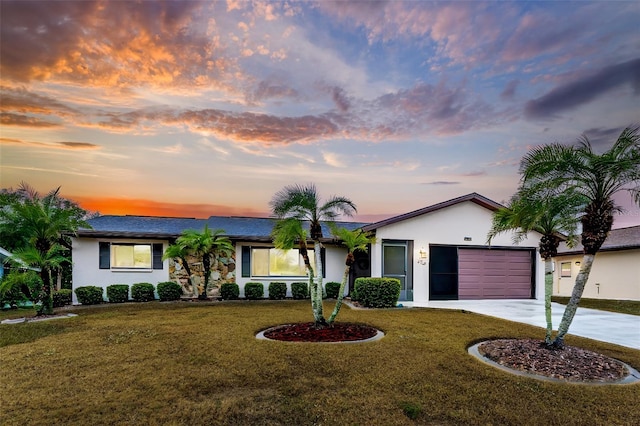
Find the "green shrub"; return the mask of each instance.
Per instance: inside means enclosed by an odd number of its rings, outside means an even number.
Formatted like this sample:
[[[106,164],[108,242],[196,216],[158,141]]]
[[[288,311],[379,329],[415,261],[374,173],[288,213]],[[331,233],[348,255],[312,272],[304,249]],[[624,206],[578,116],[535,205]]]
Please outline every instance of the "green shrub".
[[[168,301],[179,300],[182,294],[182,289],[181,285],[172,281],[167,282],[160,282],[157,286],[157,290],[159,297],[161,301]]]
[[[270,282],[268,289],[269,295],[269,299],[274,300],[280,300],[285,299],[286,296],[287,286],[285,282]]]
[[[100,304],[104,301],[103,298],[103,288],[96,286],[83,286],[75,289],[75,293],[79,303],[83,305],[89,305]]]
[[[245,298],[251,300],[255,300],[264,298],[264,285],[259,282],[249,282],[245,284],[244,289]]]
[[[340,283],[334,282],[329,282],[325,284],[326,297],[329,298],[337,299],[339,295],[339,289],[341,285]]]
[[[292,297],[297,300],[302,299],[307,299],[310,297],[309,292],[308,284],[305,282],[293,282],[291,285]]]
[[[153,284],[149,283],[136,283],[131,286],[131,296],[134,301],[139,302],[143,302],[155,300],[154,289]]]
[[[357,291],[358,301],[366,307],[381,308],[395,307],[397,303],[400,293],[401,285],[399,280],[395,278],[367,278],[361,277],[356,279],[355,283],[355,287]]]
[[[66,305],[70,305],[72,302],[72,290],[66,289],[60,289],[62,290],[52,292],[53,300],[53,307],[62,307]]]
[[[220,294],[223,300],[237,300],[239,297],[239,288],[238,284],[234,283],[225,283],[221,285]]]
[[[106,290],[106,294],[108,299],[110,303],[123,303],[129,301],[129,285],[125,284],[115,284],[107,286]]]
[[[357,291],[354,285],[354,289],[350,292],[349,297],[350,297],[352,301],[358,301],[358,296]]]
[[[31,300],[34,304],[41,299],[42,281],[39,275],[34,271],[13,271],[3,277],[0,283],[0,308],[7,304],[11,306],[15,306],[19,303]]]

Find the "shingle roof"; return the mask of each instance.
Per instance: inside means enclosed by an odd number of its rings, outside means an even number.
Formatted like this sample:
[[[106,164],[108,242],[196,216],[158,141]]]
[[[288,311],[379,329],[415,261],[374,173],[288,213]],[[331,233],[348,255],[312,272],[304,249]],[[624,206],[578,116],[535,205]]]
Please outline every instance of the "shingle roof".
[[[464,202],[469,201],[493,211],[505,206],[474,192],[469,194],[436,204],[420,209],[383,220],[363,227],[364,231],[370,231],[395,223],[416,217]]]
[[[79,229],[77,235],[87,237],[153,238],[172,239],[177,237],[186,229],[202,230],[206,224],[211,230],[222,229],[225,235],[234,240],[261,241],[271,241],[270,233],[275,222],[274,218],[263,218],[216,216],[212,216],[207,219],[179,218],[140,216],[119,216],[107,215],[88,220],[93,229]],[[363,227],[368,223],[352,222],[336,222],[341,226],[351,230]],[[328,238],[332,235],[327,225],[323,223],[323,235]]]
[[[626,250],[640,248],[640,225],[630,227],[611,230],[600,251],[607,251]],[[558,254],[564,255],[569,254],[575,254],[582,253],[582,244],[579,242],[574,248],[568,248],[563,241],[558,248]]]

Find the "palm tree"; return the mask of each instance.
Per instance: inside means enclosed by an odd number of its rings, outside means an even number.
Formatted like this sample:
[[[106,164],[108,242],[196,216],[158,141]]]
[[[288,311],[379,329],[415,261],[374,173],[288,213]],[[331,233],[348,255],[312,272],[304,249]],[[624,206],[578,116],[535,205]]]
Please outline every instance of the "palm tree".
[[[179,259],[187,274],[187,279],[189,286],[192,286],[191,271],[187,258],[189,256],[190,252],[189,248],[186,246],[182,240],[179,243],[177,239],[174,243],[169,245],[165,251],[161,260],[165,260],[170,258],[175,259]]]
[[[12,232],[21,242],[19,247],[22,251],[25,262],[42,268],[41,275],[43,282],[43,295],[42,304],[38,311],[38,315],[48,315],[53,313],[52,296],[52,273],[59,269],[62,262],[53,262],[54,257],[59,260],[64,248],[70,249],[69,235],[74,235],[79,227],[91,227],[80,215],[84,210],[71,206],[69,202],[59,196],[60,187],[42,197],[26,184],[22,184],[20,189],[28,195],[2,207],[0,211],[0,235],[6,235]],[[36,255],[28,248],[34,248],[37,252],[40,260],[36,261]],[[20,257],[20,250],[13,251]]]
[[[330,326],[334,321],[340,310],[343,302],[345,288],[348,281],[351,268],[355,261],[354,252],[359,251],[368,252],[368,245],[375,243],[375,238],[366,233],[360,229],[351,231],[345,228],[337,227],[333,227],[332,232],[336,237],[340,239],[342,243],[347,249],[347,253],[345,261],[345,268],[342,282],[339,289],[337,301],[333,311],[327,322]]]
[[[201,259],[204,272],[204,284],[198,297],[200,299],[207,299],[207,291],[210,279],[211,267],[211,263],[218,255],[231,253],[234,249],[232,242],[226,237],[222,235],[226,232],[222,229],[210,230],[206,224],[202,232],[194,230],[185,230],[180,237],[177,238],[175,244],[179,249],[170,249],[173,251],[187,253]]]
[[[310,280],[312,306],[316,327],[322,327],[327,325],[323,312],[322,300],[323,292],[322,260],[321,255],[322,221],[332,222],[341,215],[351,216],[357,211],[354,203],[349,198],[334,196],[322,204],[314,183],[305,185],[290,185],[277,192],[270,201],[270,205],[273,215],[280,221],[286,220],[292,224],[292,220],[300,223],[297,236],[299,238],[303,235],[298,232],[303,228],[302,222],[308,222],[309,228],[309,236],[314,245],[315,269],[315,279]],[[278,240],[280,232],[288,229],[292,226],[276,225],[274,237],[274,241]],[[307,267],[309,272],[313,272],[310,263]]]
[[[561,241],[560,233],[566,233],[567,244],[571,247],[575,244],[579,210],[584,202],[582,195],[572,192],[567,192],[560,194],[535,194],[528,188],[520,187],[518,191],[510,200],[507,206],[494,212],[492,226],[488,234],[487,243],[491,245],[491,240],[501,233],[513,231],[513,242],[517,244],[525,239],[531,230],[542,234],[539,244],[540,257],[545,261],[545,309],[546,327],[545,344],[549,347],[552,343],[551,339],[552,331],[551,300],[553,281],[553,265],[552,258],[556,256],[558,247]]]
[[[581,219],[582,229],[581,240],[583,247],[583,259],[571,296],[564,313],[553,346],[563,347],[566,334],[572,321],[590,273],[595,256],[606,239],[613,223],[613,214],[621,209],[613,201],[614,194],[623,191],[628,191],[636,203],[640,205],[640,137],[638,133],[640,126],[625,128],[609,150],[601,154],[597,154],[586,136],[582,136],[577,146],[566,146],[555,143],[534,148],[523,157],[520,166],[520,171],[523,177],[523,184],[533,189],[542,191],[551,188],[559,193],[568,190],[572,190],[584,196],[587,201]]]

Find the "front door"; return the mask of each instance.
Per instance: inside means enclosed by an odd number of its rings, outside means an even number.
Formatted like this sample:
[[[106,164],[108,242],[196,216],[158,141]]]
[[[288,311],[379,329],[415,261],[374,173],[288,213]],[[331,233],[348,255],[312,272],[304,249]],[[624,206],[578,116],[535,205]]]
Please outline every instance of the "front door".
[[[391,242],[387,241],[382,243],[382,276],[386,277],[399,279],[401,284],[400,301],[413,301],[412,283],[410,279],[410,272],[408,268],[408,242]]]

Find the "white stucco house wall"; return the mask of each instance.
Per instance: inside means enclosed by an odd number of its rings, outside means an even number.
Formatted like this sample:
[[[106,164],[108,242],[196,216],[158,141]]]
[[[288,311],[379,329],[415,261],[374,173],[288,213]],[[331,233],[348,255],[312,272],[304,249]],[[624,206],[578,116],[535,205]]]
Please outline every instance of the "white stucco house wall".
[[[626,228],[615,229],[610,232],[605,242],[595,257],[589,277],[582,296],[583,298],[621,300],[633,300],[640,301],[640,225]],[[582,262],[582,245],[580,244],[573,248],[568,248],[563,242],[558,251],[558,256],[554,258],[554,283],[553,292],[554,296],[570,297]]]
[[[240,289],[240,297],[244,297],[244,285],[248,282],[260,282],[264,284],[265,297],[268,297],[268,286],[271,281],[287,282],[287,294],[291,297],[291,282],[307,282],[304,267],[285,271],[279,270],[276,260],[287,256],[273,248],[270,235],[275,220],[266,218],[228,217],[213,216],[207,219],[153,217],[143,216],[101,216],[88,221],[93,229],[80,229],[72,239],[73,261],[73,288],[90,285],[102,287],[106,299],[106,288],[113,284],[132,284],[146,282],[156,285],[164,281],[178,281],[175,276],[175,264],[169,260],[162,260],[162,255],[169,245],[186,229],[202,230],[206,224],[211,230],[220,229],[234,243],[235,253],[229,257],[224,276],[220,276],[219,271],[212,271],[212,284],[216,286],[216,281],[237,283]],[[334,240],[328,228],[323,226],[323,260],[324,284],[331,281],[342,282],[346,249]],[[294,248],[285,260],[302,265],[300,257]],[[366,223],[340,222],[341,226],[351,229],[359,228]],[[73,304],[79,303],[73,291]],[[191,295],[190,291],[184,294]]]
[[[356,261],[351,273],[347,293],[352,291],[356,277],[396,277],[402,282],[401,300],[405,305],[428,306],[431,300],[543,298],[543,282],[544,266],[537,253],[540,236],[534,233],[518,245],[512,244],[512,235],[508,233],[495,237],[490,247],[486,242],[493,214],[501,205],[477,193],[473,193],[374,223],[340,222],[341,226],[351,229],[362,229],[376,235],[376,242],[367,253],[356,253]],[[185,229],[222,229],[235,245],[235,255],[229,258],[222,277],[218,274],[212,279],[238,283],[243,298],[244,285],[249,282],[262,282],[268,298],[268,284],[273,281],[286,282],[291,297],[291,282],[307,281],[301,259],[296,249],[287,254],[274,249],[270,235],[275,221],[269,218],[223,217],[213,216],[207,219],[199,219],[129,216],[102,216],[90,220],[93,229],[80,229],[73,239],[73,287],[93,285],[105,288],[111,284],[158,283],[175,279],[175,263],[161,259],[164,251]],[[331,235],[329,229],[325,227],[322,253],[324,282],[342,282],[346,250]]]
[[[399,278],[403,285],[401,300],[405,305],[426,306],[433,300],[482,299],[540,299],[544,297],[544,264],[537,253],[540,235],[532,232],[527,239],[515,246],[512,241],[512,234],[506,233],[493,238],[491,246],[487,245],[487,235],[491,227],[493,212],[503,206],[476,193],[463,196],[365,226],[363,229],[375,233],[377,241],[371,250],[371,276],[378,277],[386,276]]]

